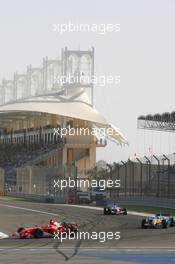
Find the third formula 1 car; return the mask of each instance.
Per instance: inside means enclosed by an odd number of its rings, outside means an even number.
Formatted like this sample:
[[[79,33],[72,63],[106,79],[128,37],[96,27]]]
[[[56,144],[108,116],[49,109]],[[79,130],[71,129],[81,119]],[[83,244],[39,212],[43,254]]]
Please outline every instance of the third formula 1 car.
[[[173,227],[174,225],[174,218],[168,214],[163,214],[159,213],[154,216],[152,217],[147,217],[143,219],[142,220],[141,227],[144,228],[162,228]]]

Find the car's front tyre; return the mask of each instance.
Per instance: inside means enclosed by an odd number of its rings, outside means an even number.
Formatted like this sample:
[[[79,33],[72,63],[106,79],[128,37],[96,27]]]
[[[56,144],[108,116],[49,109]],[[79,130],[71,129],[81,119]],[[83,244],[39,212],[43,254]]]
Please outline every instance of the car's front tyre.
[[[146,229],[145,222],[146,224],[146,219],[142,219],[141,227],[142,229]]]
[[[167,228],[167,223],[165,219],[163,219],[162,222],[162,228]]]
[[[104,215],[108,215],[111,214],[111,210],[108,208],[104,208]]]
[[[39,228],[38,228],[34,230],[33,233],[33,237],[35,238],[39,238],[43,237],[43,231]]]

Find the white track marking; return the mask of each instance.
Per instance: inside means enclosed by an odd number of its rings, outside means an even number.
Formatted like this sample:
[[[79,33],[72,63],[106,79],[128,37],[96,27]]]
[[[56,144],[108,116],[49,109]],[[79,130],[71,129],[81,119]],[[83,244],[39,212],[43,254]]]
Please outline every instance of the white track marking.
[[[80,254],[82,252],[86,252],[91,251],[89,252],[95,251],[96,253],[96,251],[100,252],[100,251],[104,252],[104,250],[107,250],[109,252],[114,252],[117,254],[124,253],[122,252],[128,253],[132,252],[139,253],[163,253],[161,254],[169,252],[170,253],[175,252],[175,248],[163,247],[153,247],[149,248],[141,247],[140,248],[136,247],[125,248],[121,247],[114,248],[102,247],[104,248],[96,247],[91,248],[89,247],[83,247],[79,249]],[[3,250],[8,249],[8,252],[13,251],[20,251],[24,252],[26,250],[40,252],[38,251],[42,251],[46,252],[46,250],[51,250],[55,252],[55,248],[54,250],[53,247],[50,247],[46,246],[42,248],[35,248],[27,246],[22,248],[11,248],[4,246],[5,247],[0,247],[0,251],[5,251]],[[74,250],[74,248],[72,247],[60,247],[60,249],[67,251]]]
[[[38,210],[27,208],[20,207],[6,204],[0,204],[0,206],[2,206],[10,208],[22,210],[27,211],[33,212],[37,213],[50,215],[54,216],[58,216],[58,214],[48,212],[44,211]]]
[[[7,234],[0,232],[0,239],[8,238],[9,236]]]
[[[140,212],[132,211],[128,211],[128,214],[130,215],[141,216],[146,217],[149,216],[153,216],[151,217],[155,216],[155,214]]]

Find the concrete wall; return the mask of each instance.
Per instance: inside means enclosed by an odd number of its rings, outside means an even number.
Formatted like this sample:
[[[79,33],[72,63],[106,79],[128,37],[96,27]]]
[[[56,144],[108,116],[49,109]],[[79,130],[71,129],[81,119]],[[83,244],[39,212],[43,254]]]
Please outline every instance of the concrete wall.
[[[17,192],[29,194],[46,195],[54,192],[54,179],[62,178],[63,176],[63,171],[58,169],[58,167],[53,167],[55,168],[50,167],[30,166],[26,166],[28,167],[18,168],[17,171]]]

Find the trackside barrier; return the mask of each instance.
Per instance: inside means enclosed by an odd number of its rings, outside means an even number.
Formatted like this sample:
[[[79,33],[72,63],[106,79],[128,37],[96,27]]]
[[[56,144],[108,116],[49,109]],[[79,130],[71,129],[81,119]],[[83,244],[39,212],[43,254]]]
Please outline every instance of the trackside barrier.
[[[175,209],[175,199],[171,199],[151,197],[131,197],[128,196],[124,197],[118,197],[115,199],[100,200],[96,201],[96,206],[103,206],[109,203],[116,203],[130,205],[137,205],[155,207],[162,207]],[[68,202],[63,198],[50,196],[48,195],[26,194],[24,193],[7,192],[6,191],[5,195],[13,197],[22,198],[37,201],[42,202],[46,202],[62,204],[66,204]]]
[[[96,206],[104,206],[108,203],[107,202],[106,200],[96,200]]]
[[[22,193],[10,192],[6,192],[6,196],[14,197],[18,198],[22,198],[26,199],[40,202],[55,203],[60,203],[64,204],[65,202],[64,198],[55,197],[51,195],[45,195],[29,194]]]
[[[121,204],[136,205],[148,206],[155,207],[163,207],[173,209],[175,209],[175,199],[160,198],[152,197],[148,197],[144,196],[142,197],[138,196],[134,197],[127,196],[125,197],[118,197],[115,199],[109,199],[105,202],[110,203],[117,202]]]

